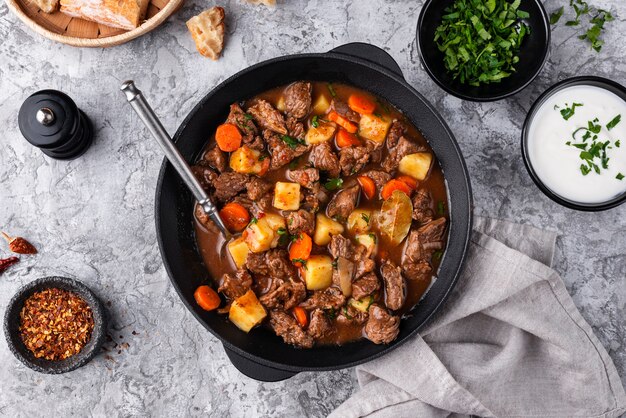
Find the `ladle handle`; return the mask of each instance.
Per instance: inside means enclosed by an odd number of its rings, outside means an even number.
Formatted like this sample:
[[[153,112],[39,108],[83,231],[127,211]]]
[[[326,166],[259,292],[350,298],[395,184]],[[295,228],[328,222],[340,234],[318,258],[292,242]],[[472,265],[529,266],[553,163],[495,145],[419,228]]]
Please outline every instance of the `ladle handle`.
[[[216,224],[227,239],[231,236],[220,217],[217,209],[192,172],[189,166],[174,144],[169,135],[139,89],[135,86],[134,81],[130,80],[123,83],[120,90],[124,92],[129,103],[147,128],[160,145],[166,157],[183,180],[205,212]]]

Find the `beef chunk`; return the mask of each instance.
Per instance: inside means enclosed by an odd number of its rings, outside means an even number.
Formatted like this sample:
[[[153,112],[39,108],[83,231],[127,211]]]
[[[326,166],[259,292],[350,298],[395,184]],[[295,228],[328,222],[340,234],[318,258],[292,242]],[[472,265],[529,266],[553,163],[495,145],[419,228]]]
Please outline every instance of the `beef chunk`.
[[[258,201],[270,192],[273,188],[273,184],[266,181],[258,177],[252,176],[246,187],[249,198],[254,201]]]
[[[219,175],[216,172],[208,166],[199,164],[199,165],[192,166],[191,170],[194,175],[199,182],[203,189],[204,189],[208,194],[213,187]]]
[[[288,258],[287,250],[279,249],[273,249],[262,253],[249,253],[246,262],[246,266],[253,274],[257,274],[265,276],[269,276],[275,279],[289,280],[298,276],[295,268]]]
[[[293,280],[284,280],[274,277],[269,290],[265,294],[261,295],[259,299],[262,304],[268,308],[273,309],[277,308],[284,309],[290,309],[296,306],[306,298],[306,289],[304,283],[297,279]]]
[[[428,262],[423,261],[421,262],[408,262],[402,264],[403,275],[409,280],[418,281],[430,281],[432,274],[432,268]]]
[[[289,116],[286,120],[286,126],[288,131],[288,135],[301,141],[304,141],[305,137],[305,129],[303,124],[293,117]]]
[[[244,194],[236,196],[228,203],[235,203],[239,204],[245,208],[251,213],[255,214],[254,202],[248,197]]]
[[[372,272],[375,267],[375,263],[372,259],[367,257],[367,251],[365,247],[361,245],[357,246],[357,257],[355,274],[355,278],[359,278],[368,273]]]
[[[385,305],[392,310],[397,310],[401,308],[404,303],[406,296],[406,284],[401,273],[401,269],[390,261],[385,261],[381,267],[381,273],[385,286]]]
[[[272,310],[270,313],[270,318],[269,323],[271,327],[278,336],[282,337],[285,343],[294,345],[295,346],[303,348],[311,348],[314,343],[313,337],[306,333],[302,329],[298,324],[295,318],[291,315],[282,310]]]
[[[303,232],[307,234],[312,235],[315,227],[315,218],[313,213],[305,210],[301,209],[297,211],[290,212],[287,217],[287,223],[288,229],[290,234],[295,235],[299,233]]]
[[[400,317],[391,315],[386,309],[375,304],[372,304],[369,309],[369,317],[365,329],[366,338],[377,344],[387,344],[395,340],[399,333]]]
[[[319,339],[326,335],[331,329],[331,324],[329,320],[321,309],[315,309],[310,315],[309,327],[308,327],[307,331],[310,336],[315,339]]]
[[[362,277],[354,281],[352,285],[352,297],[358,300],[364,297],[372,294],[380,289],[380,282],[376,274],[370,272]]]
[[[223,151],[217,146],[214,146],[211,150],[205,153],[204,159],[210,166],[214,168],[220,172],[224,172],[228,165],[227,157]]]
[[[301,198],[303,199],[303,203],[301,205],[302,208],[315,213],[320,209],[320,205],[324,204],[329,201],[329,197],[327,191],[318,184],[315,184],[311,190],[306,189],[301,191]]]
[[[370,158],[370,153],[367,147],[363,146],[356,147],[346,147],[341,149],[339,153],[340,156],[339,161],[343,176],[349,176],[358,172],[367,164]]]
[[[392,123],[390,129],[388,133],[386,142],[389,149],[394,148],[398,143],[399,139],[407,133],[407,129],[405,125],[400,121],[396,119]]]
[[[210,218],[199,204],[196,204],[195,209],[195,216],[199,223],[203,226],[210,232],[215,234],[219,234],[220,232],[217,226]]]
[[[409,140],[404,137],[401,137],[398,142],[397,145],[389,150],[389,154],[384,160],[381,165],[384,171],[391,173],[397,169],[400,161],[406,155],[422,151],[424,151],[424,148]]]
[[[351,260],[355,257],[355,250],[354,246],[350,240],[339,233],[338,235],[332,235],[330,243],[328,245],[328,250],[334,259],[341,257]]]
[[[383,149],[381,144],[373,142],[374,141],[367,141],[366,144],[367,149],[370,156],[370,162],[375,163],[377,164],[381,162],[382,158],[382,153]]]
[[[312,165],[320,170],[327,172],[329,176],[335,178],[339,176],[340,170],[339,160],[333,151],[329,142],[324,142],[313,147],[309,156],[309,160]]]
[[[391,175],[383,171],[377,170],[370,170],[361,174],[372,179],[376,186],[378,192],[380,192],[385,184],[391,179]]]
[[[229,300],[233,300],[245,294],[252,286],[252,277],[246,269],[239,269],[234,275],[230,274],[223,274],[218,291],[224,294]]]
[[[228,116],[226,122],[234,125],[238,127],[242,134],[243,142],[247,144],[254,141],[254,139],[258,134],[258,130],[250,115],[246,114],[237,103],[233,103],[230,107],[230,111]]]
[[[226,172],[219,175],[219,177],[214,181],[215,191],[215,198],[221,202],[227,202],[245,189],[249,179],[249,175],[235,172]]]
[[[255,136],[248,137],[244,136],[243,139],[243,144],[247,146],[252,149],[258,150],[259,151],[263,151],[265,148],[265,142],[261,136],[257,135]]]
[[[341,190],[336,193],[328,204],[327,209],[327,215],[332,218],[337,217],[345,220],[356,207],[358,198],[360,191],[360,186],[357,184],[355,185]]]
[[[409,265],[411,264],[428,261],[434,251],[439,250],[444,248],[444,236],[446,228],[446,219],[442,217],[428,223],[416,230],[412,229],[409,234],[406,245],[404,257],[402,265],[405,271],[410,269]]]
[[[308,149],[307,145],[299,144],[295,145],[292,149],[279,135],[268,129],[263,131],[263,136],[267,143],[268,149],[271,155],[271,162],[270,169],[277,169],[287,164],[297,157],[305,153]]]
[[[330,109],[336,111],[340,115],[344,117],[349,120],[358,124],[360,120],[360,115],[349,108],[349,106],[344,102],[337,99],[333,99],[330,105]]]
[[[291,116],[297,119],[302,119],[309,113],[312,99],[311,98],[312,85],[308,82],[303,82],[301,81],[290,84],[285,90],[284,94],[286,111],[287,115]]]
[[[418,222],[418,223],[423,224],[430,222],[433,218],[434,214],[431,208],[432,200],[428,191],[423,189],[419,189],[413,197],[412,200],[413,207],[412,218]]]
[[[368,318],[368,313],[355,308],[350,305],[346,305],[341,311],[336,320],[338,323],[346,325],[351,324],[356,324],[360,325],[365,323]]]
[[[305,168],[303,169],[290,170],[289,174],[289,178],[293,181],[298,183],[302,186],[312,190],[319,180],[319,170],[315,168]]]
[[[345,304],[346,299],[341,290],[336,287],[332,286],[322,291],[314,291],[312,295],[301,304],[303,308],[311,310],[317,308],[325,310],[333,309],[337,310]]]
[[[262,99],[248,109],[248,113],[251,114],[254,119],[262,129],[268,129],[282,135],[286,135],[288,133],[283,115],[268,102]]]

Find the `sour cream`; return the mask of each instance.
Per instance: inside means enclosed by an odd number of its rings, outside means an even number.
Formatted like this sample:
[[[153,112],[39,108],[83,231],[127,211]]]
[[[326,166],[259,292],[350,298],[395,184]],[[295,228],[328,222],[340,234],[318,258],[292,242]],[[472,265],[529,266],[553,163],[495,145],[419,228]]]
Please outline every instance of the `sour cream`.
[[[527,146],[528,157],[536,174],[544,185],[557,195],[570,201],[587,204],[604,203],[626,192],[626,177],[620,181],[617,177],[626,176],[626,102],[615,94],[603,88],[586,85],[577,85],[562,89],[548,98],[537,110],[528,127]],[[585,176],[581,170],[581,164],[589,166],[580,156],[582,150],[571,145],[586,142],[591,143],[593,135],[584,142],[581,137],[588,131],[581,129],[576,134],[576,140],[571,136],[578,128],[587,128],[590,121],[597,119],[594,124],[602,126],[596,141],[611,141],[606,151],[609,160],[607,169],[602,168],[600,159],[591,160],[600,168],[600,175],[591,167],[590,172]],[[574,103],[583,104],[574,108],[574,115],[565,120],[560,110],[571,108]],[[621,121],[610,130],[606,127],[617,115],[621,115]],[[618,148],[616,142],[620,140]]]

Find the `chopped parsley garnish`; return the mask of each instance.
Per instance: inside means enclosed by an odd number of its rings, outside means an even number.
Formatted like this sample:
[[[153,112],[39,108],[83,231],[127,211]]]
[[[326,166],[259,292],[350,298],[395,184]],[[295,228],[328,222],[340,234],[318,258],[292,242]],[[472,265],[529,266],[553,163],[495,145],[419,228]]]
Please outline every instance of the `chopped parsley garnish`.
[[[364,221],[368,224],[369,224],[370,218],[369,216],[364,213],[362,213],[361,216]]]
[[[325,311],[325,312],[327,316],[330,320],[334,320],[336,316],[336,312],[334,308],[332,308]]]
[[[324,186],[327,190],[332,191],[341,188],[343,184],[343,179],[339,178],[330,178],[324,185]]]
[[[298,145],[303,145],[306,143],[303,141],[292,137],[287,135],[283,135],[281,138],[289,147],[293,149],[297,148]]]
[[[443,254],[443,250],[438,250],[434,252],[432,256],[432,260],[436,262],[437,261],[438,261],[442,258]]]
[[[440,215],[444,215],[445,211],[445,204],[443,201],[439,201],[437,205],[437,213]]]
[[[263,161],[268,158],[268,156],[263,154],[264,155],[260,155],[258,159],[258,161]]]
[[[255,217],[253,217],[250,222],[250,224],[256,224],[258,221],[259,220]]]
[[[369,233],[368,236],[372,239],[375,244],[377,240],[377,238],[376,234],[372,233]]]
[[[336,97],[336,93],[332,84],[330,83],[327,84],[328,89],[332,96],[332,97]]]
[[[276,231],[278,235],[283,235],[287,234],[287,230],[285,228],[281,227]]]
[[[295,258],[291,260],[294,264],[296,263],[300,263],[300,264],[306,271],[307,267],[307,260],[305,260],[301,258]]]
[[[253,116],[247,113],[244,113],[244,117],[246,120],[250,120],[254,117]]]
[[[619,172],[616,176],[616,179],[621,181],[622,180],[626,177],[620,172],[620,174]]]
[[[550,15],[550,24],[554,25],[555,24],[559,21],[562,16],[564,12],[564,8],[562,5],[562,7],[554,12]]]
[[[311,125],[316,128],[320,127],[319,126],[319,124],[318,119],[319,119],[318,115],[314,115],[311,121]]]
[[[607,130],[609,130],[613,129],[616,125],[620,123],[621,119],[621,114],[619,114],[613,118],[606,126]]]
[[[350,315],[349,314],[346,306],[343,306],[342,310],[344,315],[348,320],[352,320],[354,318]]]
[[[605,22],[614,20],[612,14],[606,10],[598,9],[597,13],[590,21],[592,25],[586,32],[578,37],[579,39],[583,40],[587,40],[591,43],[591,47],[597,52],[600,52],[603,45],[604,45],[604,41],[599,38],[604,27]]]
[[[617,140],[614,144],[616,148],[619,148],[621,143],[620,140]]]
[[[300,160],[299,156],[298,158],[297,158],[293,160],[289,163],[289,168],[290,170],[294,170],[298,167]]]
[[[338,267],[338,262],[337,260],[333,260],[332,263],[332,265],[333,269],[337,269]]]
[[[575,108],[583,106],[583,104],[579,103],[573,103],[571,107],[568,107],[567,103],[565,104],[566,108],[560,110],[562,117],[566,120],[570,119],[575,113]]]
[[[452,6],[445,9],[441,24],[436,30],[434,40],[442,53],[445,67],[452,77],[462,83],[476,86],[500,81],[515,72],[515,66],[519,61],[519,52],[521,44],[530,31],[530,27],[520,20],[530,17],[528,13],[519,9],[520,0],[509,1],[505,0],[455,0]]]

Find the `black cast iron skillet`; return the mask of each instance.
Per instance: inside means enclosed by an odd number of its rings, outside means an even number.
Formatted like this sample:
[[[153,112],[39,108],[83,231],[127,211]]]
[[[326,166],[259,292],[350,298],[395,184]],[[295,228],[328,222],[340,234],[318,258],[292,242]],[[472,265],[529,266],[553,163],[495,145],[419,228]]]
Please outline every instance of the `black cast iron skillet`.
[[[462,266],[469,240],[471,228],[472,198],[469,178],[463,158],[451,131],[429,102],[405,81],[397,64],[386,52],[372,45],[357,43],[342,46],[327,53],[294,55],[276,58],[253,66],[229,78],[206,95],[184,120],[174,137],[177,146],[184,157],[191,162],[196,160],[208,141],[210,134],[227,116],[230,104],[253,96],[266,90],[298,80],[317,80],[347,83],[381,96],[405,113],[424,135],[431,145],[444,172],[448,188],[450,217],[449,242],[436,280],[424,298],[402,322],[398,338],[389,345],[376,345],[366,340],[339,346],[324,346],[306,350],[294,348],[267,329],[257,328],[246,334],[235,327],[224,315],[203,311],[194,301],[193,293],[200,282],[209,282],[210,278],[197,249],[193,225],[193,198],[168,162],[164,161],[159,178],[156,193],[156,223],[158,240],[165,267],[177,292],[186,306],[201,323],[222,342],[229,358],[240,371],[256,380],[273,381],[285,379],[301,371],[319,371],[339,369],[357,365],[380,356],[400,345],[419,329],[441,305],[454,285]]]

